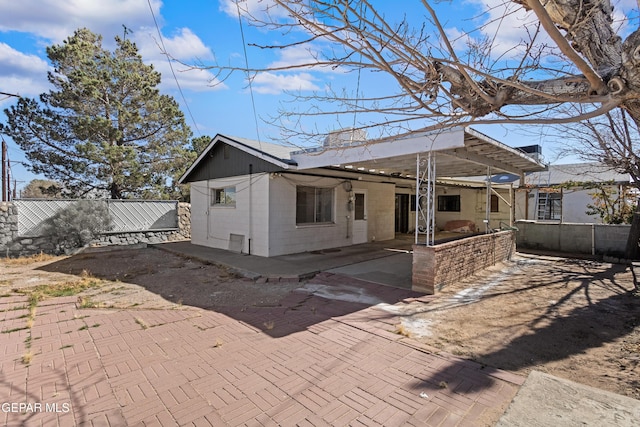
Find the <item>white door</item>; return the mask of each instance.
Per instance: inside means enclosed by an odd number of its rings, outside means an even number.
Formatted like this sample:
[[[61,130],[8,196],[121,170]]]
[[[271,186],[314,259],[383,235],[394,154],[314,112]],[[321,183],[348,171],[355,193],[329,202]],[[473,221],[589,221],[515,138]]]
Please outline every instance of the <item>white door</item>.
[[[354,192],[353,215],[353,231],[352,244],[366,243],[368,241],[367,228],[367,204],[366,191],[362,190],[358,190]]]

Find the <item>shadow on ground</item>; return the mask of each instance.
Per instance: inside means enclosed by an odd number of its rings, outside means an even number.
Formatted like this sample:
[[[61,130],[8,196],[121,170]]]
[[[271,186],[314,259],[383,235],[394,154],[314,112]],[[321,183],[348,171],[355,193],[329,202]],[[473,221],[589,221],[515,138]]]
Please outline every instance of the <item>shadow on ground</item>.
[[[100,279],[137,285],[173,303],[216,311],[248,324],[273,337],[280,337],[304,330],[310,326],[332,318],[347,315],[379,303],[394,304],[407,298],[420,297],[419,293],[371,283],[343,276],[324,273],[305,281],[282,279],[270,282],[242,278],[223,268],[182,257],[155,249],[143,248],[86,252],[40,267],[46,271],[82,275],[90,275]],[[129,299],[120,297],[118,306],[126,308],[142,307],[133,292]],[[126,287],[115,286],[115,292],[126,293]],[[392,314],[380,312],[380,316],[392,318]]]
[[[392,333],[399,322],[397,312],[366,309],[381,303],[392,304],[422,295],[406,290],[379,285],[336,274],[322,273],[306,282],[282,281],[262,283],[238,277],[225,269],[153,249],[121,249],[104,252],[84,253],[44,266],[42,270],[76,274],[89,274],[102,279],[133,284],[174,303],[216,311],[246,324],[274,338],[282,337],[314,327],[330,319],[349,318],[349,323],[366,330],[373,323],[382,324],[387,333]],[[546,301],[542,312],[531,321],[527,332],[517,334],[502,344],[496,343],[495,350],[474,356],[477,363],[451,356],[436,370],[414,376],[415,389],[427,392],[444,387],[459,395],[494,387],[496,383],[490,378],[503,378],[505,373],[494,368],[517,370],[567,358],[601,346],[624,336],[640,324],[640,299],[631,295],[626,283],[618,283],[615,278],[625,267],[612,264],[607,270],[595,273],[589,261],[572,261],[573,265],[550,264],[548,274],[536,278],[524,269],[520,286],[498,288],[485,293],[481,300],[495,300],[511,294],[527,300],[531,291],[554,287],[561,289],[553,301]],[[586,303],[569,309],[569,302],[577,295],[584,296]],[[597,290],[606,289],[610,295],[603,297]],[[129,307],[136,307],[136,300],[132,299]],[[509,319],[505,318],[503,323],[509,327]],[[581,272],[575,265],[584,266]]]
[[[608,265],[586,260],[569,260],[564,264],[572,268],[557,268],[547,273],[544,277],[554,276],[554,280],[539,280],[533,277],[528,287],[511,291],[521,293],[546,287],[554,287],[561,290],[542,312],[527,323],[527,333],[516,337],[498,350],[480,356],[481,360],[504,369],[517,370],[568,358],[573,355],[581,354],[592,348],[597,348],[633,333],[636,328],[640,326],[640,299],[634,292],[634,284],[617,280],[628,270],[627,266],[616,264]],[[489,298],[500,296],[492,294]],[[607,266],[599,270],[599,266]]]
[[[475,284],[467,282],[448,297],[442,297],[430,311],[407,317],[438,323],[432,329],[433,336],[422,340],[457,354],[463,354],[484,365],[526,374],[530,369],[539,369],[573,380],[640,399],[640,383],[637,376],[640,369],[640,299],[634,292],[634,284],[627,266],[618,264],[608,264],[585,260],[556,259],[552,261],[528,261],[486,277]],[[438,374],[453,378],[465,362],[461,362],[447,368]],[[484,294],[479,295],[469,291],[485,288]]]

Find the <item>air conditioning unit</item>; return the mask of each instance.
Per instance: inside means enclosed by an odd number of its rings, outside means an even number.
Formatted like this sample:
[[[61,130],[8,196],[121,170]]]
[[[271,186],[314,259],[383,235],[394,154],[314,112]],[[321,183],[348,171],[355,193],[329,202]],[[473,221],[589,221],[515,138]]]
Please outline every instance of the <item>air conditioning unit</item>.
[[[365,130],[347,128],[349,129],[343,129],[331,132],[327,135],[322,146],[331,148],[336,147],[342,147],[361,144],[367,141],[367,134]]]

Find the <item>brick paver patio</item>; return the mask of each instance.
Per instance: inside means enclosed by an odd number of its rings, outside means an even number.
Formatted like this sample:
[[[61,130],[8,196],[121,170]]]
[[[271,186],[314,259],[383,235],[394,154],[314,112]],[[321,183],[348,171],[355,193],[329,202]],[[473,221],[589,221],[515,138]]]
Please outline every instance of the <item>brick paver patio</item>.
[[[225,313],[189,307],[179,310],[118,310],[77,308],[75,297],[56,298],[40,302],[32,329],[23,329],[28,311],[26,296],[0,298],[2,325],[0,371],[0,423],[12,426],[58,425],[63,426],[182,425],[207,426],[321,426],[325,425],[382,426],[407,425],[421,426],[486,425],[488,420],[495,421],[510,402],[524,378],[488,368],[451,356],[434,354],[433,350],[394,332],[398,318],[368,303],[322,298],[308,292],[295,291],[278,307],[225,309]],[[328,286],[355,285],[386,302],[420,297],[409,292],[324,273],[313,282]],[[31,403],[18,414],[7,404]],[[33,358],[28,366],[21,359],[30,349]]]

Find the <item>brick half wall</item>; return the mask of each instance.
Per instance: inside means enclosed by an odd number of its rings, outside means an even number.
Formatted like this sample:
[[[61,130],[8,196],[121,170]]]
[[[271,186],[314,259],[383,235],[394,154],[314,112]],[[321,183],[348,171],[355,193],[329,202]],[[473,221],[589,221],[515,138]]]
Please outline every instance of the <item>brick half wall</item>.
[[[413,245],[412,290],[429,294],[434,294],[448,284],[474,274],[478,271],[511,258],[515,251],[515,231],[510,230],[501,232],[471,237],[449,242],[430,247],[419,245]]]

